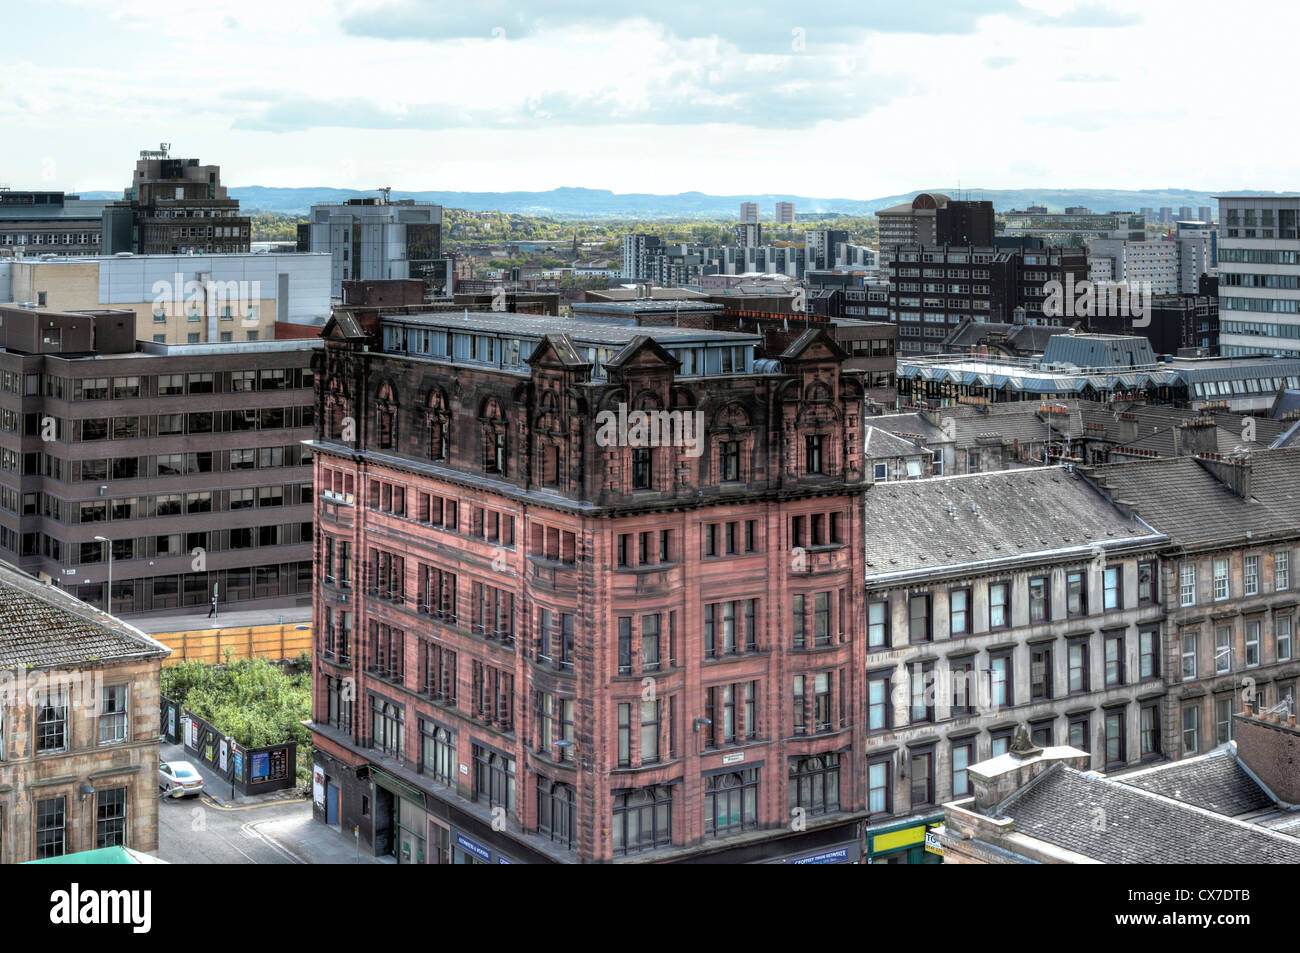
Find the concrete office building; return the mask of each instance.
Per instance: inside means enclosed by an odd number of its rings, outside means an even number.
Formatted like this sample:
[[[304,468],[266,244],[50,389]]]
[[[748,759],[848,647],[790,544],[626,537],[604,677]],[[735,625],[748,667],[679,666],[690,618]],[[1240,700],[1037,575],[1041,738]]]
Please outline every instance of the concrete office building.
[[[902,245],[991,245],[994,237],[994,210],[990,201],[957,201],[942,193],[920,193],[912,201],[877,211],[881,268],[886,267],[892,259],[894,247]]]
[[[1005,228],[999,235],[1009,238],[1027,237],[1040,238],[1050,245],[1071,246],[1087,246],[1093,239],[1119,239],[1135,242],[1146,241],[1145,216],[1128,212],[1093,213],[1086,209],[1075,209],[1061,213],[1050,213],[1036,209],[1007,211],[1004,216]]]
[[[82,200],[78,196],[55,192],[13,191],[0,187],[0,259],[43,255],[74,256],[100,253],[104,210],[111,202],[97,200]]]
[[[131,252],[136,254],[245,253],[250,250],[251,219],[240,214],[238,200],[229,198],[220,180],[220,166],[200,164],[196,158],[170,158],[168,144],[164,143],[159,150],[143,150],[136,164],[131,184],[124,192],[123,200],[105,208],[101,251],[105,254]]]
[[[1297,216],[1300,212],[1300,194],[1279,195],[1217,195],[1220,213],[1218,235],[1221,353],[1228,356],[1264,353],[1300,358],[1300,235],[1297,231]]]
[[[135,328],[141,340],[164,344],[233,343],[273,340],[276,322],[322,325],[330,309],[330,259],[326,254],[245,254],[116,256],[1,262],[0,292],[7,294],[0,300],[27,303],[57,311],[128,310],[136,315]]]
[[[306,604],[311,590],[311,471],[301,445],[313,432],[310,357],[319,340],[171,346],[137,342],[134,312],[119,310],[65,312],[0,305],[0,558],[103,609],[111,575],[113,614],[203,607],[216,594],[222,607],[234,603],[270,608]]]
[[[391,201],[386,193],[376,198],[351,199],[342,204],[325,204],[312,206],[309,222],[309,247],[312,252],[327,252],[331,257],[331,296],[340,299],[344,280],[422,278],[437,290],[450,296],[448,265],[441,252],[442,207],[429,203],[418,203],[410,199]]]

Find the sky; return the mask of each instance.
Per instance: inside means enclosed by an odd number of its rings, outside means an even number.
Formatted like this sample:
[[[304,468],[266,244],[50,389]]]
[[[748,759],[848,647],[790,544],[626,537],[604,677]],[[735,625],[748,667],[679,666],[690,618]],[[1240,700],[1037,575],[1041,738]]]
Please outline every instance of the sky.
[[[779,193],[861,200],[922,189],[1077,188],[1297,189],[1300,127],[1278,120],[1285,90],[1292,88],[1300,6],[1252,0],[1210,4],[1207,0],[918,0],[805,3],[759,0],[742,3],[496,0],[221,0],[36,0],[7,8],[0,66],[0,185],[73,191],[124,188],[139,152],[169,141],[173,154],[220,164],[226,186],[325,186],[362,189],[503,191],[582,187],[628,192]]]

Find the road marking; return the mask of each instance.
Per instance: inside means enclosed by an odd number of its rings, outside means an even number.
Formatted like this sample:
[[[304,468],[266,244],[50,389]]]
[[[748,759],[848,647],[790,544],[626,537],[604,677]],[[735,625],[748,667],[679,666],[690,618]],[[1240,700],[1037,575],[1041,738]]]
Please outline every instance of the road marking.
[[[291,863],[302,864],[308,863],[280,844],[272,837],[258,831],[253,823],[249,822],[241,826],[241,830],[247,837],[258,839],[290,859]]]

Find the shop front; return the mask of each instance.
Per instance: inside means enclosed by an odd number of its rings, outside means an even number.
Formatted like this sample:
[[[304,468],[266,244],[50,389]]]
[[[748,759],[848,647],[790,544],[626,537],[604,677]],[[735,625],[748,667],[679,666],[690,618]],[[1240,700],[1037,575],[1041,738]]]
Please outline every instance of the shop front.
[[[917,864],[937,864],[943,862],[942,848],[931,832],[943,824],[944,816],[942,812],[929,816],[914,818],[894,824],[868,827],[866,833],[866,863]]]

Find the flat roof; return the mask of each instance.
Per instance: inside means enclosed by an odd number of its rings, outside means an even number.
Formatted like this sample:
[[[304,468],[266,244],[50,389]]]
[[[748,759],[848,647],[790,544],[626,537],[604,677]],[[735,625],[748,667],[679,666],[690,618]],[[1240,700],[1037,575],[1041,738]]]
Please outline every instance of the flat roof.
[[[633,324],[582,320],[549,316],[522,315],[511,312],[422,312],[411,314],[392,313],[380,315],[383,324],[414,326],[538,338],[551,334],[567,335],[576,341],[600,345],[625,345],[639,335],[670,343],[712,342],[744,345],[760,343],[760,337],[755,334],[664,326],[641,326]]]

